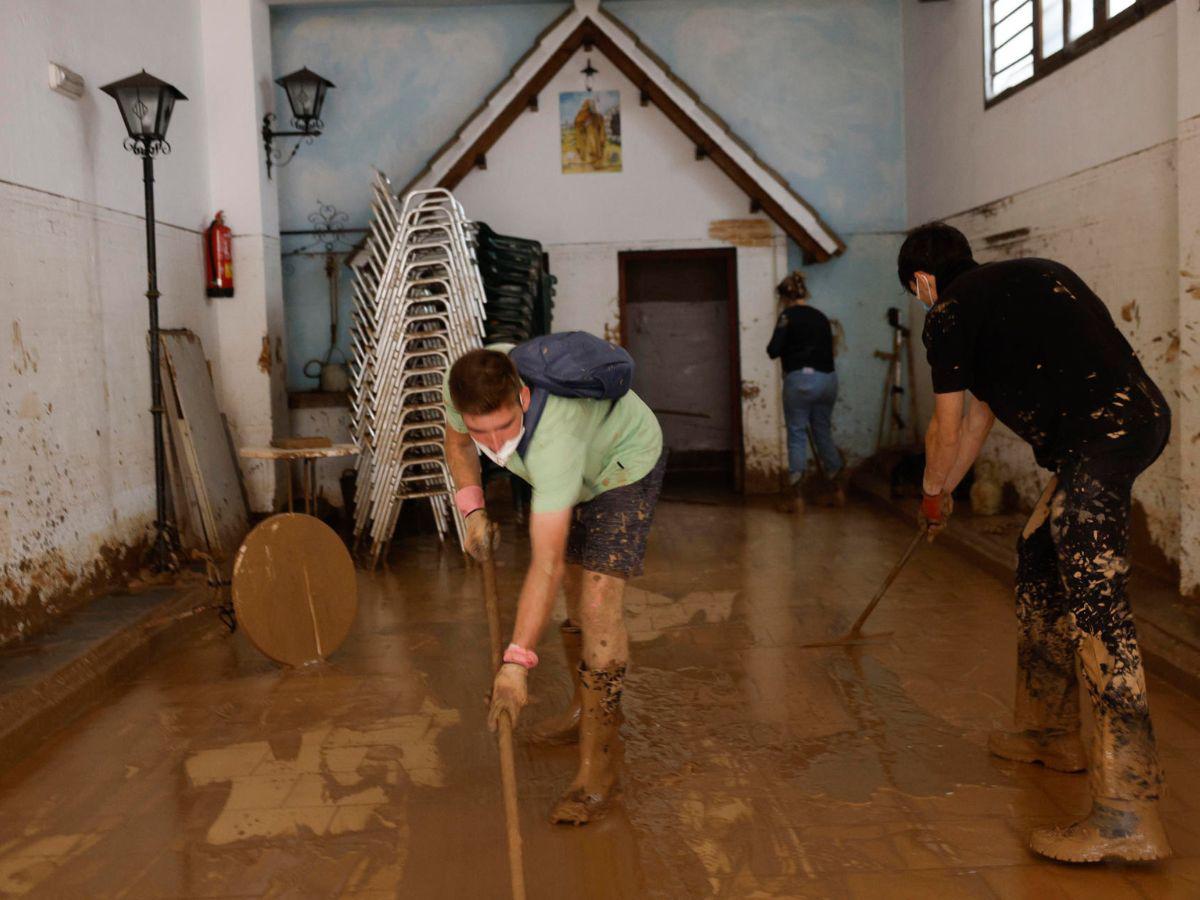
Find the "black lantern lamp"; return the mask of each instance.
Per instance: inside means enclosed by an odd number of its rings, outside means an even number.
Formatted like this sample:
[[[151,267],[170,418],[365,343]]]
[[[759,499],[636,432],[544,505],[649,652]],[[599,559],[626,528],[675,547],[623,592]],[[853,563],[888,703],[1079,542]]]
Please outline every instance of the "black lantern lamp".
[[[292,124],[297,131],[273,131],[271,125],[276,119],[273,113],[266,114],[263,119],[262,133],[266,154],[268,178],[274,166],[282,167],[288,164],[295,155],[302,143],[310,143],[321,134],[324,124],[320,117],[327,90],[336,85],[305,67],[297,71],[277,79],[276,83],[285,89],[292,112]],[[273,140],[277,137],[301,137],[285,161],[276,163],[282,152],[273,148]]]
[[[155,229],[153,160],[155,156],[169,154],[171,149],[166,134],[175,102],[188,99],[174,86],[143,71],[133,76],[104,86],[101,90],[115,98],[128,132],[124,147],[142,158],[145,200],[148,288],[146,292],[149,309],[150,356],[156,501],[155,532],[153,547],[153,568],[160,572],[174,567],[172,551],[176,544],[171,526],[167,519],[165,461],[159,327]]]
[[[188,99],[172,85],[142,70],[138,74],[102,87],[102,91],[116,100],[128,132],[125,147],[140,156],[153,156],[170,153],[170,146],[166,141],[166,134],[175,101]]]

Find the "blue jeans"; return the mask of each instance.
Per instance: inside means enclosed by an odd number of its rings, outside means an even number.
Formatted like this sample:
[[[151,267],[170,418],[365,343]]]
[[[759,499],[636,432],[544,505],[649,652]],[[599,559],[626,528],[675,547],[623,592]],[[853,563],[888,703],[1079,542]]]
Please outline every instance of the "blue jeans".
[[[791,483],[799,481],[807,468],[808,432],[810,428],[821,464],[827,477],[833,477],[842,467],[842,462],[832,436],[832,411],[836,400],[838,383],[836,373],[796,370],[785,374],[783,390],[783,401],[788,440],[788,458]]]

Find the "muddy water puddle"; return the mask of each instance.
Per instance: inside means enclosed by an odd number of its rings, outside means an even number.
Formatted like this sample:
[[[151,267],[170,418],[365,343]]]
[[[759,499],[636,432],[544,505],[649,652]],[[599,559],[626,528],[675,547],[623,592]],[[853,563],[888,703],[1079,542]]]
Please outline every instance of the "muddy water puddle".
[[[625,772],[621,800],[606,820],[580,829],[552,827],[546,814],[575,771],[574,750],[516,745],[529,896],[533,897],[1176,896],[1200,896],[1200,781],[1186,761],[1200,749],[1200,703],[1152,680],[1151,694],[1170,787],[1166,821],[1178,858],[1150,869],[1082,870],[1041,864],[1023,848],[1028,829],[1082,812],[1088,798],[1084,779],[991,760],[984,749],[986,732],[1010,717],[1015,635],[1009,588],[940,547],[922,548],[870,624],[891,637],[850,650],[799,647],[844,631],[905,546],[907,528],[859,507],[787,519],[767,507],[663,504],[644,576],[632,584],[627,601],[632,662],[625,690]],[[149,666],[0,781],[0,894],[52,897],[507,897],[508,875],[496,750],[484,727],[488,649],[477,575],[435,545],[411,540],[386,571],[361,578],[361,612],[349,639],[326,665],[282,671],[216,625]],[[564,704],[571,684],[558,633],[548,632],[525,723]],[[509,538],[499,574],[507,617],[523,570]]]

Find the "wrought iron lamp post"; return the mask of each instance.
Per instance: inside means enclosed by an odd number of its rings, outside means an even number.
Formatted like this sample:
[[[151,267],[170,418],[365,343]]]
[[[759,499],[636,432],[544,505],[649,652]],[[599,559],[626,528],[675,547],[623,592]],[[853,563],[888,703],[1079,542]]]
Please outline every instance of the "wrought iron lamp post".
[[[272,168],[286,166],[295,155],[302,143],[312,143],[315,138],[321,135],[324,125],[320,117],[327,89],[336,85],[305,67],[297,71],[277,79],[276,83],[285,89],[292,112],[292,124],[298,131],[273,131],[271,125],[277,119],[273,113],[268,113],[263,117],[262,134],[266,156],[268,178],[271,177]],[[282,152],[272,146],[275,137],[300,137],[286,160],[277,164]]]
[[[171,567],[170,526],[167,520],[164,434],[160,352],[155,228],[153,159],[157,156],[169,154],[171,149],[166,134],[175,102],[187,99],[177,88],[143,71],[137,74],[100,88],[116,100],[128,132],[123,146],[143,160],[147,257],[150,353],[156,500],[155,531],[152,558],[153,569],[161,572]]]

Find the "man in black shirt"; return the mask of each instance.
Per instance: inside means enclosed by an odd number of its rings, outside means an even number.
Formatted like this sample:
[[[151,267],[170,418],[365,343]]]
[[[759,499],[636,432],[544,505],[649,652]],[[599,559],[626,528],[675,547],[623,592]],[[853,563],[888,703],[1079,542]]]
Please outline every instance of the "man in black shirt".
[[[788,496],[781,509],[786,512],[803,512],[801,485],[807,462],[808,436],[810,427],[823,474],[830,483],[832,501],[836,506],[844,504],[843,465],[832,434],[832,413],[837,395],[837,377],[834,370],[832,329],[825,315],[807,304],[808,292],[802,273],[797,271],[787,276],[776,288],[783,307],[767,349],[770,359],[781,359],[784,376],[783,401],[787,431],[790,481]]]
[[[936,534],[951,510],[950,494],[974,462],[996,417],[1032,446],[1037,463],[1053,473],[1019,541],[1016,598],[1019,625],[1015,731],[992,733],[988,749],[997,756],[1066,771],[1090,770],[1092,812],[1067,828],[1038,828],[1031,837],[1031,848],[1044,856],[1074,862],[1159,859],[1171,853],[1156,804],[1163,784],[1146,696],[1144,672],[1126,591],[1131,493],[1134,478],[1157,458],[1168,440],[1170,409],[1102,302],[1072,270],[1049,260],[1023,259],[976,265],[966,238],[948,225],[936,223],[913,230],[899,251],[899,280],[929,308],[923,333],[935,395],[935,410],[927,435],[921,520]],[[1090,767],[1080,739],[1076,659],[1093,705],[1095,728]],[[964,419],[965,394],[974,395]]]

